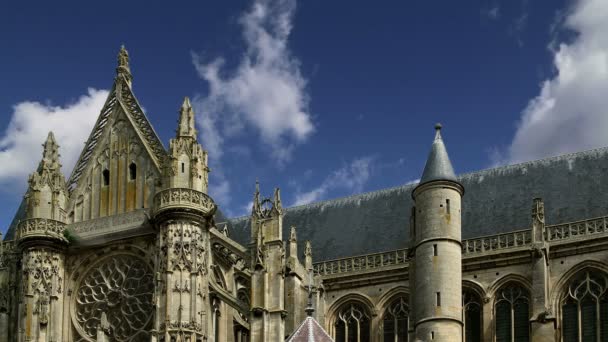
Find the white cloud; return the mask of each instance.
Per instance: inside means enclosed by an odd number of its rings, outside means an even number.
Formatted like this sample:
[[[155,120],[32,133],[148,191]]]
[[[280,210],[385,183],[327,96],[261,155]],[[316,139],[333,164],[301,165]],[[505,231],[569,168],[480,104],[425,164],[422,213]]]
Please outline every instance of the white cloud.
[[[198,97],[195,101],[201,124],[201,138],[214,157],[219,158],[226,140],[241,133],[247,128],[252,128],[265,144],[271,148],[274,159],[281,163],[288,161],[295,145],[307,139],[315,129],[308,108],[309,97],[306,91],[306,80],[301,74],[298,60],[291,55],[287,45],[296,6],[296,0],[256,0],[248,12],[240,18],[246,49],[236,69],[232,72],[226,72],[222,57],[206,63],[199,55],[193,55],[193,61],[200,77],[209,83],[209,94],[205,97]]]
[[[316,188],[307,192],[297,194],[293,205],[303,205],[323,199],[330,191],[338,189],[345,189],[352,193],[361,192],[365,184],[369,180],[372,170],[372,164],[373,158],[369,157],[364,157],[355,160],[339,169],[333,172]]]
[[[542,82],[540,94],[529,102],[522,114],[516,133],[507,153],[507,161],[512,163],[598,147],[608,146],[608,108],[606,98],[608,91],[608,2],[604,0],[579,0],[565,18],[561,28],[573,31],[577,34],[570,42],[552,42],[553,61],[556,73],[553,77]]]
[[[500,17],[501,13],[499,4],[495,3],[491,7],[483,9],[482,11],[482,15],[487,18],[491,20],[498,20]]]
[[[221,204],[222,210],[225,210],[224,214],[230,216],[234,216],[230,209],[227,205],[231,200],[231,188],[230,183],[226,177],[220,172],[216,172],[219,170],[214,170],[213,177],[209,177],[209,188],[208,192],[214,199],[217,203]]]
[[[61,159],[64,175],[68,177],[79,155],[99,113],[108,95],[108,91],[104,90],[88,89],[87,94],[83,95],[74,102],[63,106],[55,106],[33,101],[27,101],[19,103],[14,106],[9,125],[0,138],[0,183],[5,189],[20,190],[25,187],[27,176],[35,170],[42,156],[42,144],[45,140],[49,131],[53,131],[60,148]]]

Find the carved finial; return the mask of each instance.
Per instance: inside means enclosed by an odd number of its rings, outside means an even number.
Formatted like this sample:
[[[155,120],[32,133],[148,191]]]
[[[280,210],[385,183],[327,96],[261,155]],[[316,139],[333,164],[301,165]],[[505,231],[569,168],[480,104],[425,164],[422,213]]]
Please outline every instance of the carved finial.
[[[177,137],[191,137],[196,139],[196,132],[194,119],[195,115],[192,106],[188,97],[185,97],[182,105],[180,111],[179,123],[177,133]]]
[[[253,202],[252,213],[255,214],[260,212],[260,204],[261,206],[260,199],[260,189],[258,180],[256,178],[256,182],[254,196]]]
[[[436,123],[435,126],[436,134],[434,139],[436,140],[440,140],[442,139],[441,134],[442,124],[440,123]]]
[[[123,76],[126,80],[130,86],[131,85],[132,77],[130,69],[129,60],[129,55],[123,43],[120,48],[117,59],[118,61],[118,65],[116,70],[118,76]]]
[[[224,224],[223,228],[222,229],[223,236],[224,234],[227,238],[228,236],[228,229],[227,224]]]
[[[53,132],[49,132],[46,140],[42,147],[44,147],[43,154],[43,158],[42,162],[46,164],[49,168],[54,169],[60,167],[59,160],[59,155],[58,150],[59,146],[56,141]]]
[[[533,202],[532,215],[533,219],[539,221],[537,222],[543,223],[545,222],[544,203],[542,199],[543,198],[534,198]]]
[[[279,210],[283,209],[282,208],[280,194],[280,188],[276,187],[278,188],[275,188],[274,197],[274,207]]]
[[[312,257],[312,248],[311,243],[310,241],[306,241],[305,246],[305,256],[308,257]]]
[[[290,242],[296,242],[297,240],[296,231],[296,227],[294,226],[291,227],[290,236]]]
[[[544,201],[540,198],[534,198],[533,202],[532,213],[532,237],[534,242],[541,242],[546,239],[545,218]]]

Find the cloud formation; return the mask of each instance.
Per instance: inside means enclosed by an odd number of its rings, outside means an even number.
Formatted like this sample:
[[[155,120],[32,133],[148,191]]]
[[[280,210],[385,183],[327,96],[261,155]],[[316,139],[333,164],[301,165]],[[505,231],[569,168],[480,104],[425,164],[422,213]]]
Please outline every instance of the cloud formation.
[[[540,94],[531,100],[523,111],[513,140],[508,150],[507,162],[513,163],[604,146],[608,146],[608,108],[606,98],[608,91],[608,2],[604,0],[579,0],[565,17],[559,28],[575,32],[575,38],[568,42],[553,42],[549,45],[552,50],[555,75],[541,83]]]
[[[14,106],[9,125],[0,138],[0,183],[5,189],[16,190],[22,190],[26,183],[27,176],[35,170],[42,156],[42,144],[45,140],[49,131],[53,131],[60,147],[61,161],[63,165],[62,171],[68,177],[78,157],[99,113],[108,95],[108,91],[89,88],[87,93],[79,98],[74,102],[63,106],[55,106],[34,101],[27,101],[19,103]]]
[[[288,39],[293,26],[293,19],[296,7],[296,0],[256,0],[250,10],[239,19],[246,47],[238,65],[234,71],[226,71],[223,57],[206,63],[199,55],[193,55],[193,61],[199,76],[209,84],[209,93],[204,97],[197,98],[194,104],[198,109],[202,141],[216,159],[221,156],[226,140],[242,133],[246,128],[251,128],[271,150],[273,158],[280,163],[288,161],[295,146],[307,139],[315,129],[308,108],[309,97],[306,91],[306,80],[301,74],[298,60],[292,56],[288,48]]]
[[[297,194],[293,205],[302,205],[321,200],[331,191],[340,189],[355,193],[362,192],[364,186],[370,178],[372,171],[372,164],[373,158],[369,157],[364,157],[356,159],[350,163],[333,172],[316,188],[307,192]]]

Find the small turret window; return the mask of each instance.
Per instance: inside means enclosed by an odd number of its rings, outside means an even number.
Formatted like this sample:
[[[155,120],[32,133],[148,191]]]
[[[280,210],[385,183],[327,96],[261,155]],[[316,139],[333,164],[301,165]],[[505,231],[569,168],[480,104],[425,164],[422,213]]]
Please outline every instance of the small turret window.
[[[437,244],[434,244],[433,247],[433,254],[434,256],[438,256],[438,251]]]
[[[450,214],[450,200],[448,199],[446,199],[446,210],[447,214]]]
[[[129,166],[129,179],[132,180],[136,180],[137,176],[137,167],[135,163],[131,163]]]
[[[436,306],[439,307],[441,306],[441,296],[440,292],[437,292],[436,295]]]
[[[108,186],[110,182],[110,174],[109,170],[105,169],[102,173],[103,179],[103,184],[104,186]]]
[[[185,163],[181,163],[181,172],[184,173],[185,171]]]

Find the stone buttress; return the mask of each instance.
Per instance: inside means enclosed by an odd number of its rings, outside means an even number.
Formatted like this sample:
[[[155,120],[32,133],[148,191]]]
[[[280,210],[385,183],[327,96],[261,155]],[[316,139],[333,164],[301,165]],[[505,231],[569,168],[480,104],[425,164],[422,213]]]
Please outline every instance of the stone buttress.
[[[280,192],[278,188],[275,190],[273,199],[260,200],[259,185],[256,184],[256,191],[254,197],[251,224],[252,241],[251,254],[252,269],[251,292],[251,313],[250,318],[252,342],[275,341],[281,341],[285,339],[285,319],[286,315],[284,298],[285,282],[286,249],[282,239],[282,230],[283,210],[280,198]]]

